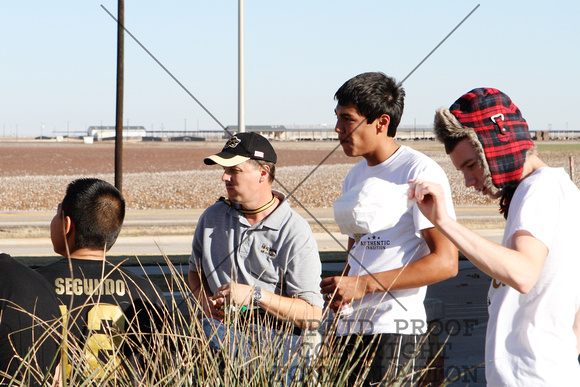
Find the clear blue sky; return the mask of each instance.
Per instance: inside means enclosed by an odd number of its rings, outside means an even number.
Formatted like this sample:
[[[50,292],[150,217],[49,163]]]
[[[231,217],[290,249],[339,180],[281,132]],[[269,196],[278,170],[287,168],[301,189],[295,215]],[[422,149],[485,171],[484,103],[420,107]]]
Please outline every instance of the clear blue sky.
[[[452,1],[310,0],[279,1],[245,0],[246,124],[335,124],[333,93],[344,81],[361,72],[382,71],[401,80],[479,3],[479,8],[404,84],[407,96],[402,125],[430,124],[436,107],[448,106],[463,93],[480,86],[495,87],[511,96],[533,129],[580,129],[580,22],[580,2],[473,0]],[[116,24],[100,5],[116,14],[116,0],[63,0],[55,1],[25,0],[4,3],[0,18],[0,134],[37,135],[51,135],[56,131],[84,132],[89,125],[115,125]],[[125,0],[125,25],[225,126],[237,124],[237,1],[173,1]],[[143,125],[148,129],[205,130],[219,127],[130,37],[126,35],[124,124]]]

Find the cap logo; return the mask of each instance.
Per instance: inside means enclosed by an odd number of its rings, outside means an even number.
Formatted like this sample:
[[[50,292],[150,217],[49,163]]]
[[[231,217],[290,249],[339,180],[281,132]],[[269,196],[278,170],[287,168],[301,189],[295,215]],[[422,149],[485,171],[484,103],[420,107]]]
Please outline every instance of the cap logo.
[[[255,151],[254,153],[254,157],[263,158],[264,158],[264,152],[260,151]]]
[[[228,140],[225,145],[224,148],[234,148],[242,141],[239,139],[235,136],[234,136]]]

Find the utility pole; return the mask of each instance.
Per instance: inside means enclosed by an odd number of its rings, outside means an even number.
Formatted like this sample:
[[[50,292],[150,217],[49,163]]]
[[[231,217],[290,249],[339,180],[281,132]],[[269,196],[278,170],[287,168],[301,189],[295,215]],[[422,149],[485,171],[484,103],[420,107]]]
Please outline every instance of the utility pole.
[[[123,150],[123,118],[124,78],[124,0],[118,0],[118,23],[117,46],[117,72],[116,105],[116,125],[115,148],[115,187],[122,192],[122,172]]]
[[[245,107],[244,94],[244,29],[244,5],[243,0],[239,0],[239,24],[238,41],[239,47],[238,70],[238,80],[239,84],[238,97],[238,130],[240,133],[245,132],[245,116],[244,111]]]

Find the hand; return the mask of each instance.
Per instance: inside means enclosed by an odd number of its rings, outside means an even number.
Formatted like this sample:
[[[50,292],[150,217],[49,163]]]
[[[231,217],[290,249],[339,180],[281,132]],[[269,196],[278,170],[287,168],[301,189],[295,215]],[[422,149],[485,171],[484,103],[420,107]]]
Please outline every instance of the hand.
[[[221,309],[222,305],[218,300],[213,300],[212,297],[203,297],[200,301],[202,305],[204,315],[208,318],[212,318],[221,321],[223,321],[225,314]]]
[[[254,287],[248,285],[230,282],[217,289],[215,293],[211,298],[213,300],[221,306],[227,305],[244,306],[252,306]]]
[[[320,282],[321,292],[324,296],[325,300],[329,302],[329,308],[336,313],[342,303],[349,303],[355,300],[361,299],[366,293],[367,276],[335,276],[325,278]]]
[[[444,218],[448,216],[445,200],[445,195],[442,186],[435,183],[418,179],[416,180],[408,180],[411,185],[408,192],[408,198],[411,199],[415,198],[419,209],[428,220],[435,225],[439,224]]]

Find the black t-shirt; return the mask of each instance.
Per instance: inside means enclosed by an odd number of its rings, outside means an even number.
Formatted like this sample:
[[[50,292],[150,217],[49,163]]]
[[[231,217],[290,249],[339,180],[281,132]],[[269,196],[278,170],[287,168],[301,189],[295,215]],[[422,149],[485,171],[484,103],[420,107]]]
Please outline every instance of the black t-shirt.
[[[37,348],[36,356],[31,360],[37,364],[33,367],[43,375],[54,372],[50,365],[58,363],[58,330],[55,326],[60,315],[59,307],[50,285],[40,274],[15,260],[7,254],[0,253],[0,369],[20,380],[22,373],[17,371],[22,361],[15,357],[16,353],[24,359],[32,347]],[[39,385],[34,379],[29,379],[31,385]],[[0,384],[9,382],[0,377]],[[57,332],[54,336],[51,332]]]
[[[80,348],[84,348],[105,363],[109,361],[116,348],[112,348],[109,338],[117,333],[127,333],[134,341],[125,340],[122,350],[127,356],[131,356],[138,346],[143,344],[143,340],[147,340],[147,335],[160,329],[167,312],[166,306],[162,291],[147,279],[103,261],[71,259],[64,258],[36,270],[49,281],[53,292],[60,301],[63,314],[70,311],[66,316],[71,334],[79,340]],[[92,366],[98,367],[97,359]],[[145,334],[132,334],[139,331]]]

